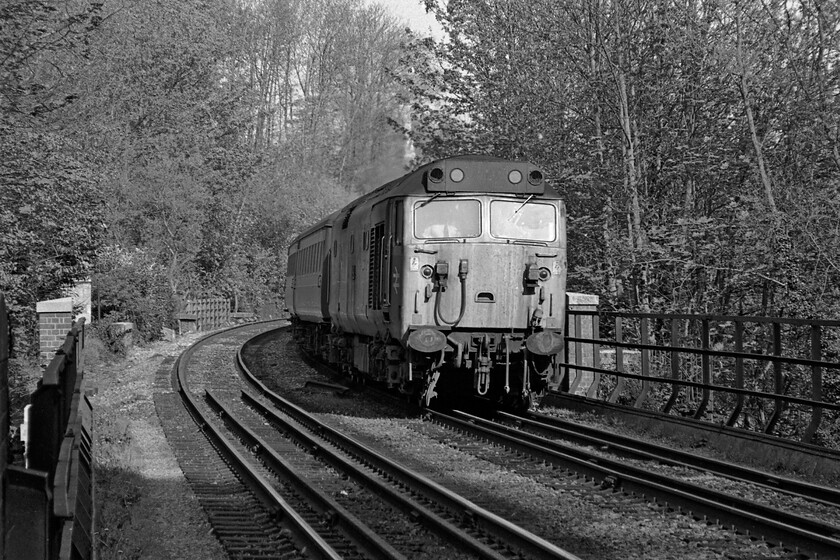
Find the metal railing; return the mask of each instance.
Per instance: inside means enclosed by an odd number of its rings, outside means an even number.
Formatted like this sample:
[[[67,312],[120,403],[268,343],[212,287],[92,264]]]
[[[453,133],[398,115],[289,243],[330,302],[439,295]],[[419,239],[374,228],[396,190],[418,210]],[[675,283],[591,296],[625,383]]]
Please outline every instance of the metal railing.
[[[723,424],[812,442],[820,431],[824,418],[840,419],[840,404],[836,399],[840,391],[840,321],[727,316],[638,313],[599,313],[595,310],[568,310],[569,335],[567,340],[564,387],[568,392],[623,405],[691,417]],[[589,333],[582,332],[581,323],[592,325]],[[834,398],[824,398],[826,387]]]
[[[94,528],[94,485],[92,455],[91,405],[83,391],[84,357],[84,319],[80,319],[69,332],[63,345],[49,364],[30,399],[31,404],[27,413],[27,442],[24,465],[6,465],[2,474],[4,493],[2,528],[3,536],[2,551],[5,559],[86,560],[96,557],[92,539]],[[7,327],[0,331],[0,338],[5,338],[0,348],[8,348]],[[4,309],[0,314],[5,318]]]

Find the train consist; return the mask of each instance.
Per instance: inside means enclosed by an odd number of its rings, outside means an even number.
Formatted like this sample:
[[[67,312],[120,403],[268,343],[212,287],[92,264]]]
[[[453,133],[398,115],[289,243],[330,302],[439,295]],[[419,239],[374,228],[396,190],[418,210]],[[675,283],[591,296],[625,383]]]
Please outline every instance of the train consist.
[[[546,182],[542,171],[532,164],[483,156],[459,156],[432,162],[369,193],[310,227],[290,244],[285,299],[298,344],[356,379],[382,382],[429,405],[435,397],[479,396],[501,406],[526,407],[545,386],[547,377],[556,371],[558,353],[562,350],[565,312],[566,240],[564,203]]]

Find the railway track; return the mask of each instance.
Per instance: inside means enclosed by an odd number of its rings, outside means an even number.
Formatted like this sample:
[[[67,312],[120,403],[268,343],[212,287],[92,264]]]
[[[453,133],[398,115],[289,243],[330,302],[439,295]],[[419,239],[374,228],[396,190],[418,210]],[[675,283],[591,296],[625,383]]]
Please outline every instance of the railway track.
[[[276,395],[250,376],[260,394],[250,391],[234,371],[222,371],[215,363],[231,346],[258,333],[246,328],[209,336],[183,354],[176,367],[179,392],[203,436],[220,454],[199,453],[200,438],[184,441],[176,439],[176,454],[181,458],[194,457],[188,478],[222,490],[203,500],[215,532],[232,557],[265,557],[275,545],[278,558],[476,558],[578,558],[561,548],[514,525],[368,448]],[[176,416],[173,402],[160,401],[159,412]],[[167,422],[181,432],[197,433],[184,422]],[[242,509],[242,495],[252,495],[244,518],[236,513]],[[249,516],[262,522],[248,523]]]
[[[393,403],[385,404],[367,392],[340,385],[302,365],[284,331],[265,333],[266,326],[238,334],[225,332],[180,360],[178,369],[186,372],[185,390],[193,398],[201,430],[183,420],[168,422],[170,431],[201,436],[205,443],[173,444],[189,480],[207,481],[207,498],[197,491],[218,536],[233,558],[259,557],[296,558],[336,557],[355,558],[571,558],[578,556],[591,558],[614,557],[621,544],[593,542],[578,534],[573,519],[550,519],[529,510],[534,499],[584,504],[605,520],[613,520],[615,541],[627,540],[622,550],[632,550],[637,540],[628,521],[699,550],[684,557],[698,558],[840,558],[833,492],[743,468],[674,454],[605,433],[591,432],[535,415],[520,417],[502,414],[492,421],[464,414],[441,416],[429,413],[426,420],[400,415]],[[537,492],[526,490],[522,504],[460,482],[458,477],[427,466],[425,461],[442,446],[466,465],[498,465],[512,482],[524,478]],[[289,524],[295,516],[267,499],[273,491],[313,532],[310,542]],[[383,432],[415,433],[418,443],[398,446]],[[238,359],[245,365],[243,374],[232,364],[231,349],[253,339]],[[220,456],[207,450],[224,446],[208,432],[215,431],[235,451]],[[279,381],[279,391],[293,396],[315,415],[277,395],[268,387]],[[654,558],[644,543],[637,552],[619,556]],[[709,488],[721,486],[717,493],[731,494],[720,506]],[[230,470],[238,455],[249,475]],[[736,494],[771,500],[766,508]],[[252,477],[262,481],[263,490],[250,488],[245,482]],[[359,424],[383,425],[365,436]],[[783,511],[792,508],[803,514],[797,521]],[[292,382],[285,379],[294,368],[301,369]],[[517,535],[520,526],[538,530]],[[201,467],[204,455],[217,457]],[[653,483],[644,481],[642,475],[655,475]],[[580,510],[581,521],[592,514]]]
[[[840,491],[836,488],[815,484],[792,478],[770,474],[765,471],[680,450],[559,418],[533,412],[515,416],[500,411],[495,418],[502,425],[514,426],[523,431],[540,435],[555,441],[563,441],[586,447],[591,447],[618,456],[680,468],[685,467],[711,473],[734,480],[755,484],[781,493],[833,507],[840,507]]]
[[[503,422],[516,428],[515,435],[523,431],[550,432],[554,439],[565,436],[581,446],[595,450],[592,455],[585,456],[583,467],[574,472],[573,476],[594,477],[586,474],[588,468],[609,459],[608,454],[622,458],[617,464],[626,463],[648,478],[658,479],[660,489],[646,483],[636,488],[631,476],[620,471],[608,472],[589,485],[595,492],[612,494],[608,501],[616,512],[644,510],[633,503],[648,501],[659,516],[674,517],[671,512],[682,512],[677,517],[700,520],[718,529],[720,536],[702,536],[696,539],[699,546],[709,546],[718,553],[732,557],[769,558],[839,558],[837,491],[833,488],[811,484],[730,463],[705,458],[691,454],[680,454],[671,449],[655,446],[594,431],[584,437],[585,430],[553,418],[554,427],[544,426],[550,420],[533,413],[526,418],[500,414]],[[481,436],[452,436],[452,432],[434,434],[425,429],[419,429],[424,435],[435,438],[459,451],[492,461],[519,474],[526,474],[550,488],[573,488],[572,492],[578,493],[578,484],[569,482],[554,474],[540,473],[533,456],[521,448],[509,459],[503,459],[506,443],[486,445],[476,441],[487,441]],[[469,423],[481,422],[476,418],[468,418]],[[682,488],[682,496],[673,488]],[[628,495],[616,490],[629,490]]]
[[[200,403],[190,391],[188,372],[198,362],[214,362],[212,354],[242,343],[264,330],[265,326],[249,325],[214,334],[204,338],[184,352],[175,363],[171,376],[159,371],[157,385],[170,382],[175,392],[156,394],[155,404],[165,432],[182,469],[205,512],[216,536],[231,558],[341,558],[329,552],[329,548],[298,519],[295,514],[284,509],[285,504],[269,486],[253,474],[252,469],[243,468],[243,455],[234,447],[229,445],[212,422],[207,422]],[[307,550],[311,552],[319,550],[328,552],[306,555]]]
[[[486,441],[505,449],[586,477],[604,488],[645,497],[670,509],[684,511],[689,514],[764,540],[795,552],[804,552],[810,556],[834,558],[840,557],[840,513],[836,489],[816,486],[777,476],[761,476],[758,471],[723,462],[682,455],[629,438],[618,439],[602,432],[599,437],[588,431],[588,438],[567,428],[560,433],[550,422],[500,415],[507,423],[483,419],[466,413],[455,411],[450,415],[431,411],[431,419],[436,423]],[[703,484],[687,480],[685,469],[698,469],[703,469],[703,475],[714,470],[731,480],[760,485],[766,490],[785,492],[786,497],[766,504],[767,492],[761,493],[761,500],[740,497],[736,493],[757,494],[741,485],[729,484],[727,490],[712,488],[708,480]],[[631,464],[623,460],[607,457],[604,452],[614,448],[622,455],[656,462],[656,468],[638,462]],[[558,440],[528,432],[541,431],[574,439],[579,445],[570,446]],[[667,464],[671,471],[663,473],[660,464]],[[834,522],[821,521],[822,516],[830,516]],[[792,502],[799,511],[790,511]],[[527,424],[529,431],[522,431]]]

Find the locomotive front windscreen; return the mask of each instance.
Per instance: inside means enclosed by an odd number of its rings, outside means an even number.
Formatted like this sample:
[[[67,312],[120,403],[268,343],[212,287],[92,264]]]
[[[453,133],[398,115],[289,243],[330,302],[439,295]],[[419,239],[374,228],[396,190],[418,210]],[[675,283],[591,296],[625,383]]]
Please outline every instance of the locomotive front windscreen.
[[[508,239],[517,239],[537,241],[554,241],[556,237],[556,214],[555,207],[551,205],[525,201],[504,201],[496,200],[491,202],[490,211],[490,232],[493,237]]]
[[[481,232],[480,201],[472,199],[442,200],[431,199],[415,205],[414,216],[415,237],[422,239],[479,237]]]

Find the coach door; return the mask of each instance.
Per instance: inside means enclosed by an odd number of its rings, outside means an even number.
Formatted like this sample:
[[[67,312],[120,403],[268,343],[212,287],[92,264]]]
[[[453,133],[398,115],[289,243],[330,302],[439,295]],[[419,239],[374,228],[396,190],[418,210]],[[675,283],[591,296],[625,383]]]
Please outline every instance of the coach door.
[[[388,228],[387,235],[388,257],[384,272],[385,276],[384,283],[384,298],[386,305],[384,316],[386,323],[392,319],[392,305],[400,305],[399,293],[400,289],[400,265],[403,261],[402,241],[403,237],[403,200],[389,200],[388,205]]]
[[[331,235],[325,233],[324,240],[320,241],[321,251],[321,256],[319,280],[321,291],[321,312],[323,318],[330,318],[329,307],[331,284],[331,278],[330,274],[331,268],[331,248],[328,243],[332,236],[330,227],[324,231]]]

